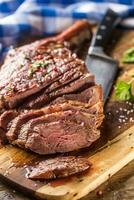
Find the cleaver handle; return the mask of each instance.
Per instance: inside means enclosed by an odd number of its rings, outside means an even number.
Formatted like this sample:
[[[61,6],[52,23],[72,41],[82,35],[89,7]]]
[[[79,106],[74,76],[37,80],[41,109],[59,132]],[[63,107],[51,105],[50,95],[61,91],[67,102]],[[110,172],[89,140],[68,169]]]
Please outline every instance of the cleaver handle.
[[[115,27],[121,20],[121,19],[118,14],[113,11],[114,10],[108,9],[101,22],[100,25],[99,25],[95,35],[94,36],[91,43],[90,47],[94,48],[99,47],[97,48],[101,47],[103,49],[105,46],[110,36],[112,31]]]

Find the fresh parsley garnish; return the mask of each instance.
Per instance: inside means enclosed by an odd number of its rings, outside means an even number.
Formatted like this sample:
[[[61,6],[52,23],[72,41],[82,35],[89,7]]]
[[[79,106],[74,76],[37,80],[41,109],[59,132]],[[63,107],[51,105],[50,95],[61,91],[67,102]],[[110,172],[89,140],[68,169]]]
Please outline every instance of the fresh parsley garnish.
[[[125,100],[129,100],[133,98],[132,94],[131,93],[131,83],[128,83],[124,81],[120,81],[116,84],[115,89],[115,94],[118,99],[124,101]]]
[[[44,68],[49,65],[49,62],[47,61],[36,61],[34,62],[33,62],[29,70],[28,71],[28,76],[31,77],[32,77],[35,72],[39,70],[37,69]]]
[[[49,62],[45,61],[36,61],[32,64],[32,68],[36,68],[37,70],[37,68],[44,67],[48,66]]]
[[[130,48],[126,51],[124,52],[122,60],[124,63],[134,63],[134,47]]]

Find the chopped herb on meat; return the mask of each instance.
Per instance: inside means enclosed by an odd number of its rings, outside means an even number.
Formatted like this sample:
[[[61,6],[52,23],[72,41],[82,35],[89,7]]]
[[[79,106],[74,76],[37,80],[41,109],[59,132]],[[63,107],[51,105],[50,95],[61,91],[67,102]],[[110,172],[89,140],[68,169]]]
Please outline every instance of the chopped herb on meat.
[[[32,68],[36,68],[37,70],[37,68],[44,67],[48,66],[49,62],[45,61],[36,61],[32,64]]]

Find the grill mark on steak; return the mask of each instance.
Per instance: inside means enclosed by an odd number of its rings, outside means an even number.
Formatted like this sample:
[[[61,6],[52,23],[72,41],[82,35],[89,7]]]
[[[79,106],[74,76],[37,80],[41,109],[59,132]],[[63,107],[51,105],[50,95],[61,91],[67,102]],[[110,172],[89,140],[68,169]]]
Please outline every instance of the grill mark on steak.
[[[77,58],[76,57],[74,62],[74,57],[69,50],[65,47],[61,50],[67,52],[68,56],[65,60],[61,57],[64,57],[61,52],[57,54],[55,52],[54,54],[55,58],[53,59],[57,59],[52,63],[49,63],[48,66],[38,68],[38,70],[34,72],[32,79],[30,79],[27,72],[29,68],[31,68],[32,63],[29,61],[29,57],[28,56],[27,60],[21,70],[16,70],[12,73],[10,79],[8,76],[6,88],[4,83],[4,85],[3,86],[3,81],[0,81],[0,89],[1,87],[0,95],[3,96],[4,94],[4,101],[8,103],[9,107],[13,107],[18,103],[16,102],[20,101],[30,95],[39,91],[51,83],[59,76],[63,74],[69,70],[73,67],[77,67],[78,64],[82,71],[85,69],[85,65],[82,61]],[[2,75],[3,77],[3,73],[7,73],[4,69],[4,65],[1,69],[0,74],[0,80]],[[43,54],[43,58],[39,61],[41,61],[45,63],[46,61]],[[34,59],[35,58],[30,55],[30,60]],[[17,62],[13,64],[17,66]],[[41,75],[45,73],[44,77]],[[36,58],[34,62],[38,60]],[[57,61],[59,59],[61,62]],[[58,63],[56,65],[55,61]],[[2,103],[1,101],[1,107],[2,105],[3,101]],[[9,88],[11,89],[9,91],[8,87]],[[34,51],[35,53],[35,49],[33,49]],[[28,51],[27,49],[27,53],[28,55]],[[21,54],[24,52],[20,52]],[[57,56],[58,58],[56,58],[56,54]],[[22,54],[21,57],[23,57]],[[6,62],[5,65],[7,65]],[[58,51],[61,49],[57,50]]]
[[[52,101],[58,97],[64,95],[64,94],[75,93],[93,85],[94,84],[93,82],[94,78],[93,76],[89,74],[90,75],[81,76],[78,78],[76,78],[76,74],[75,72],[75,77],[70,78],[70,80],[66,82],[64,82],[63,86],[61,85],[61,81],[57,82],[54,82],[51,86],[37,94],[28,98],[26,102],[21,106],[21,108],[32,109],[37,109],[44,106],[46,104]],[[71,79],[75,78],[74,79],[74,80]],[[60,84],[61,86],[59,86]],[[78,75],[79,77],[79,74]]]
[[[37,93],[37,92],[42,90],[44,87],[48,87],[49,85],[50,84],[57,80],[57,77],[60,75],[64,75],[64,71],[65,72],[68,70],[65,68],[69,66],[67,64],[64,69],[63,67],[63,71],[61,74],[61,72],[58,74],[56,71],[52,72],[53,74],[46,75],[46,77],[47,75],[46,80],[42,80],[44,83],[46,81],[47,84],[45,86],[41,86],[34,90],[34,94],[35,93]],[[18,98],[15,98],[17,99],[12,102],[10,102],[9,107],[11,107],[11,108],[15,106],[16,106],[16,105],[21,103],[21,100],[18,100]],[[23,96],[23,97],[27,98],[26,97],[31,95],[32,93],[33,95],[33,92],[29,93],[28,94],[27,96],[27,91],[26,93],[25,91],[26,94],[24,96],[22,93],[19,95],[17,96],[19,97]],[[51,83],[50,81],[52,77],[52,75],[54,79]],[[57,75],[55,74],[57,73]],[[62,68],[61,69],[62,71]],[[41,74],[40,75],[41,77]]]
[[[34,108],[34,106],[32,102],[33,101],[35,101],[38,105],[39,107],[39,102],[41,107],[42,105],[43,107],[43,103],[45,105],[48,101],[49,103],[49,96],[48,96],[46,91],[47,89],[47,88],[51,87],[50,91],[51,90],[53,90],[53,86],[54,88],[53,84],[55,85],[56,82],[59,82],[59,84],[63,81],[60,81],[60,78],[64,80],[65,82],[63,83],[67,84],[69,81],[73,81],[72,80],[67,80],[69,79],[68,75],[68,71],[66,74],[65,72],[65,77],[63,74],[61,78],[61,76],[54,82],[45,89],[36,94],[36,95],[37,96],[33,95],[27,98],[23,105],[19,108]],[[70,79],[75,79],[80,77],[82,74],[81,72],[76,69],[71,69],[69,77],[71,74],[72,76],[72,78]],[[41,98],[43,102],[41,102],[40,101]]]
[[[76,76],[76,72],[73,77],[70,77],[70,73],[69,76],[70,80],[68,82],[64,82],[64,77],[61,77],[61,80],[57,81],[59,82],[56,82],[50,86],[50,87],[45,90],[46,93],[48,93],[52,92],[56,89],[65,88],[63,87],[64,85],[67,89],[69,86],[69,88],[73,86],[72,82],[73,84],[74,82],[75,88],[76,86],[79,90],[81,88],[81,84],[84,85],[84,84],[88,84],[88,86],[90,86],[94,85],[94,76],[90,74],[85,74],[78,77]],[[78,87],[77,85],[78,83]],[[73,89],[72,90],[73,92]]]
[[[91,163],[86,159],[81,157],[69,156],[63,156],[65,157],[59,156],[61,157],[56,157],[51,159],[45,160],[39,162],[34,164],[33,166],[29,167],[28,168],[29,173],[28,176],[30,179],[35,180],[53,179],[66,177],[70,176],[74,174],[80,173],[86,171],[91,168]]]

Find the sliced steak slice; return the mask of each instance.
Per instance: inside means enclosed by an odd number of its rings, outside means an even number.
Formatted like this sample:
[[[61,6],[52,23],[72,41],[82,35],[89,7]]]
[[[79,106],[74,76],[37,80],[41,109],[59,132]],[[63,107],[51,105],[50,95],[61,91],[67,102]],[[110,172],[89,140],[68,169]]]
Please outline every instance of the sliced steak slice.
[[[56,157],[51,159],[45,160],[40,161],[40,162],[35,164],[35,166],[29,167],[28,170],[29,172],[28,177],[33,180],[42,180],[47,179],[45,180],[52,179],[67,177],[71,175],[76,174],[87,171],[91,167],[91,163],[85,158],[72,156],[65,156],[63,157],[59,156],[61,157]]]
[[[49,106],[51,107],[46,107],[46,108],[34,111],[35,110],[28,111],[26,110],[21,112],[25,112],[23,113],[22,113],[17,117],[13,120],[10,128],[6,135],[7,135],[8,140],[11,142],[15,140],[15,138],[16,140],[20,131],[27,122],[29,122],[29,120],[39,117],[43,115],[48,114],[52,112],[56,112],[60,110],[58,109],[62,109],[61,108],[54,106]]]
[[[89,73],[84,74],[77,68],[75,69],[71,70],[62,76],[60,78],[58,81],[56,81],[47,88],[44,91],[48,94],[52,92],[56,91],[65,87],[65,89],[66,89],[70,88],[71,92],[75,91],[76,90],[72,88],[78,87],[77,88],[77,90],[80,89],[81,91],[81,87],[84,85],[88,86],[89,87],[95,85],[95,82],[94,75],[93,75]],[[78,84],[80,86],[75,86]],[[74,87],[73,85],[74,82]]]
[[[42,125],[37,126],[35,131],[28,134],[28,137],[25,146],[25,148],[42,155],[48,154],[61,153],[73,151],[78,150],[82,148],[88,147],[95,141],[100,137],[100,133],[98,130],[94,130],[87,128],[81,124],[82,125],[72,122],[68,121],[64,122],[58,121],[56,122],[50,123],[47,125],[42,124]],[[43,130],[46,129],[45,131]],[[46,137],[45,135],[46,132]]]
[[[2,144],[3,142],[3,144],[7,142],[7,138],[6,134],[11,125],[12,120],[19,114],[17,111],[13,110],[8,110],[10,111],[5,111],[4,113],[0,115],[0,139]]]
[[[91,106],[95,104],[100,101],[102,102],[103,97],[102,90],[101,86],[97,85],[94,86],[90,87],[89,87],[86,89],[82,91],[77,91],[77,93],[69,94],[63,94],[63,96],[62,96],[58,98],[57,98],[51,102],[50,101],[50,105],[58,104],[63,103],[69,100],[85,103],[88,103],[89,106]],[[73,83],[72,84],[73,86]]]
[[[11,141],[17,138],[19,132],[22,127],[25,123],[31,119],[33,119],[42,115],[43,115],[43,111],[39,110],[38,111],[34,113],[33,111],[32,113],[32,111],[28,113],[28,112],[25,113],[20,115],[13,120],[11,126],[9,130],[6,134],[7,137],[9,141]]]
[[[65,82],[66,85],[64,86],[62,86],[61,81],[53,83],[51,86],[41,92],[36,94],[36,95],[29,97],[20,108],[31,109],[37,109],[42,107],[49,103],[54,99],[65,94],[80,92],[82,90],[83,90],[88,87],[88,88],[93,85],[94,85],[94,76],[90,75],[91,74],[87,74],[85,75],[80,77],[73,81],[72,80],[73,77],[70,77],[70,82],[72,83],[67,83]],[[77,74],[75,74],[74,80],[75,78]],[[60,84],[60,88],[59,86]]]
[[[99,137],[99,132],[97,131],[96,137],[91,134],[95,131],[91,129],[96,129],[98,117],[97,118],[93,115],[88,113],[84,113],[79,111],[66,110],[68,111],[60,112],[56,112],[52,114],[49,114],[41,116],[31,120],[26,124],[23,127],[20,131],[17,139],[13,140],[13,144],[17,144],[17,145],[31,150],[37,153],[42,154],[49,154],[59,152],[66,152],[75,150],[83,147],[82,144],[88,146]],[[78,138],[74,141],[75,145],[74,144],[70,145],[71,144],[71,140],[74,136]],[[78,141],[80,136],[81,143],[78,146],[77,139],[78,139]],[[62,139],[63,137],[63,140],[62,144],[58,144]],[[37,139],[37,145],[35,144]],[[87,143],[87,139],[88,137],[88,141]],[[38,145],[38,150],[37,148]]]
[[[0,117],[0,127],[6,131],[8,131],[9,125],[14,118],[18,116],[16,115],[20,114],[16,111],[14,110],[8,110],[10,111],[5,111]]]

